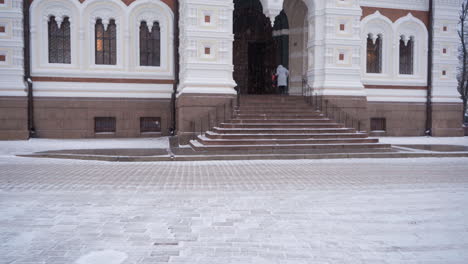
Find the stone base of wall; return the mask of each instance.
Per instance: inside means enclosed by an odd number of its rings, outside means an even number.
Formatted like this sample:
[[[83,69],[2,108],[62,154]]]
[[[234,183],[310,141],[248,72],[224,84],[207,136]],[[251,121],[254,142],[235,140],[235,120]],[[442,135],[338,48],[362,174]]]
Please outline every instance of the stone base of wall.
[[[372,118],[385,118],[386,122],[386,130],[383,135],[380,131],[378,136],[424,136],[426,128],[426,103],[411,103],[389,102],[368,102],[369,121]]]
[[[117,138],[165,136],[169,134],[169,128],[171,124],[171,120],[170,99],[155,99],[101,98],[34,98],[34,119],[37,138]],[[95,133],[95,117],[116,117],[116,133]],[[140,117],[161,117],[161,133],[140,133]]]
[[[200,94],[182,94],[177,100],[176,104],[177,108],[177,133],[180,145],[184,145],[188,144],[190,140],[195,138],[201,131],[207,131],[219,123],[223,122],[224,119],[230,120],[235,103],[236,96],[230,95]]]
[[[28,139],[29,135],[27,121],[28,123],[27,106],[27,97],[0,97],[0,140],[23,140]]]
[[[432,135],[436,137],[451,137],[464,136],[463,123],[462,121],[463,105],[462,103],[433,103],[432,130]]]
[[[350,96],[324,96],[323,99],[340,108],[349,115],[356,120],[360,121],[359,131],[369,131],[368,104],[366,97]],[[323,111],[327,111],[324,103],[323,107]]]

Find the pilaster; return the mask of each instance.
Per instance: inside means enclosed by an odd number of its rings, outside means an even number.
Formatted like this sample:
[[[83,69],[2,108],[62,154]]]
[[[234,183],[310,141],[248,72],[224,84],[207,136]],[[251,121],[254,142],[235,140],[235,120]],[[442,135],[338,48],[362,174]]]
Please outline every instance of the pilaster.
[[[24,72],[24,62],[23,49],[24,45],[23,36],[23,25],[22,0],[5,0],[0,5],[0,100],[0,140],[5,139],[25,139],[28,137],[27,122],[27,95],[25,83],[23,82]]]
[[[433,52],[432,83],[432,102],[433,106],[432,123],[432,134],[435,136],[463,136],[462,121],[462,101],[457,90],[457,81],[458,51],[459,40],[457,32],[458,26],[458,15],[461,8],[461,0],[434,0],[433,7],[434,16],[433,37]]]
[[[347,0],[343,1],[335,0],[333,1],[316,2],[315,9],[309,16],[309,43],[308,47],[309,53],[309,63],[308,80],[313,87],[323,95],[334,96],[365,96],[364,89],[360,78],[361,70],[361,50],[360,21],[362,13],[358,0]]]
[[[178,97],[187,94],[228,94],[235,95],[234,87],[236,86],[232,76],[233,70],[232,50],[233,44],[233,35],[232,31],[233,17],[233,0],[181,0],[180,3],[180,67],[180,84],[178,88]]]

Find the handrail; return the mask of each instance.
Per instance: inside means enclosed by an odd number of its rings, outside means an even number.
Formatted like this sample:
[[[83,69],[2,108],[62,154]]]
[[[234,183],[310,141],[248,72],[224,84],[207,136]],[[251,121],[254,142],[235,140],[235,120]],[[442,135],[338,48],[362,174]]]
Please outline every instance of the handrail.
[[[304,77],[302,83],[302,95],[305,101],[315,109],[315,111],[320,112],[326,116],[327,118],[332,119],[340,123],[344,124],[345,127],[350,127],[356,129],[357,132],[361,132],[362,125],[361,120],[351,115],[342,108],[332,103],[327,99],[325,99],[314,90],[314,88],[309,85],[306,77]]]

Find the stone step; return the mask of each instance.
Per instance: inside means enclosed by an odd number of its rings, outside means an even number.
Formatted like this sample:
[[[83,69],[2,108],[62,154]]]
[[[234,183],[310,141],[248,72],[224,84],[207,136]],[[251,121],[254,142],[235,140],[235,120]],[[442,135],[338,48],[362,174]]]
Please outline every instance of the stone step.
[[[259,145],[202,145],[199,141],[193,140],[189,142],[192,148],[198,151],[217,151],[230,150],[234,151],[241,150],[245,151],[264,150],[271,150],[300,149],[306,149],[343,150],[345,153],[347,149],[388,149],[392,146],[388,144],[374,143],[353,143],[331,144],[287,144]]]
[[[356,133],[355,129],[349,128],[278,128],[274,129],[268,128],[226,128],[214,127],[213,130],[214,132],[222,134],[320,134],[327,133],[325,134],[336,133]]]
[[[287,102],[296,101],[304,101],[304,97],[300,96],[294,96],[274,95],[260,95],[256,96],[246,95],[241,95],[240,98],[240,102],[247,102],[258,101],[262,102],[273,101]]]
[[[234,145],[289,145],[324,144],[357,144],[378,143],[378,139],[364,139],[360,138],[356,139],[240,139],[236,140],[230,139],[211,139],[207,137],[203,136],[199,136],[198,141],[204,145],[224,145],[222,146]]]
[[[263,96],[241,96],[239,108],[235,110],[232,119],[221,124],[190,142],[193,149],[199,151],[211,151],[215,153],[225,152],[230,153],[287,153],[292,152],[341,153],[377,151],[391,151],[391,145],[379,143],[378,139],[368,138],[368,133],[359,133],[353,128],[345,128],[344,125],[330,119],[310,105],[305,102],[303,97],[295,96],[261,95]]]
[[[274,129],[281,128],[292,128],[290,129],[297,128],[305,128],[303,129],[310,128],[342,128],[343,126],[342,124],[334,123],[221,123],[218,127],[225,128],[248,128],[246,129],[253,128],[270,128]]]
[[[265,114],[295,114],[297,115],[302,114],[306,114],[317,113],[317,112],[314,108],[300,110],[292,109],[288,108],[290,109],[272,109],[259,111],[255,110],[244,110],[242,109],[238,110],[234,110],[235,114],[260,114],[258,113]]]
[[[259,113],[261,113],[271,111],[282,111],[284,110],[302,112],[308,112],[313,111],[316,109],[315,108],[308,106],[303,106],[293,105],[285,107],[280,107],[272,105],[273,106],[251,106],[245,107],[243,106],[236,110],[239,111],[245,111],[250,112],[255,111]]]
[[[212,139],[233,139],[237,140],[238,139],[318,139],[339,138],[367,138],[369,134],[365,133],[334,133],[300,134],[221,134],[211,131],[207,131],[205,134],[206,137]]]
[[[228,122],[231,123],[242,124],[249,123],[247,124],[256,123],[306,123],[331,123],[335,121],[326,118],[316,119],[268,119],[264,118],[266,119],[233,119]]]
[[[248,114],[235,114],[234,116],[239,119],[292,119],[309,119],[320,118],[324,118],[325,116],[319,112],[310,112],[312,113],[284,114],[279,113],[273,114],[254,113]]]

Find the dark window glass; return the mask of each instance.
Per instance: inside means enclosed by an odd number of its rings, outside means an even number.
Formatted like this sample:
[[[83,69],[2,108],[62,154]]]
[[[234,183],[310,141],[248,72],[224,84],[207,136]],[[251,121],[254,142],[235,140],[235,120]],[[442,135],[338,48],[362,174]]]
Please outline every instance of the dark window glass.
[[[380,36],[375,40],[375,44],[371,36],[369,35],[367,39],[367,73],[382,73],[382,37]]]
[[[95,63],[97,64],[112,65],[116,65],[116,38],[117,36],[115,20],[110,20],[106,30],[103,24],[101,19],[97,19],[95,26]]]
[[[49,18],[48,27],[48,43],[49,63],[56,63],[69,64],[71,63],[70,32],[70,23],[68,17],[64,18],[59,27],[54,16]]]
[[[116,121],[115,117],[95,117],[95,133],[115,133],[116,131]]]
[[[371,131],[386,131],[386,119],[384,118],[371,118]]]
[[[160,37],[160,26],[158,22],[154,22],[150,29],[145,21],[142,21],[140,25],[140,66],[160,66],[160,48],[161,44]]]
[[[400,53],[399,74],[412,75],[414,72],[414,65],[413,61],[414,53],[414,41],[412,38],[407,41],[407,43],[402,39],[401,38],[399,47]]]

